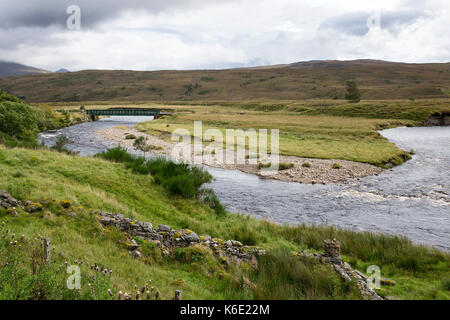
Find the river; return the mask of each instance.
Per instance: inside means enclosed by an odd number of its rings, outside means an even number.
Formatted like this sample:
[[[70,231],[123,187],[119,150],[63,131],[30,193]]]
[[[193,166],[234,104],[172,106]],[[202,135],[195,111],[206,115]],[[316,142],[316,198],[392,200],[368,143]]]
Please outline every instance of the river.
[[[313,185],[262,179],[256,176],[238,171],[213,168],[206,168],[215,178],[211,186],[229,211],[246,213],[258,218],[291,225],[300,223],[315,224],[325,224],[357,231],[365,230],[408,236],[414,243],[432,246],[450,252],[450,126],[444,127],[404,127],[380,131],[381,134],[404,150],[414,150],[413,159],[400,166],[387,170],[376,176],[350,180],[344,183],[324,185]],[[140,121],[146,121],[152,119],[141,117],[112,117],[99,121],[80,124],[49,133],[41,133],[39,140],[48,145],[53,145],[58,134],[64,134],[73,142],[66,147],[73,151],[79,151],[81,156],[89,156],[116,146],[116,142],[106,141],[92,132],[102,128],[122,125],[131,127]]]

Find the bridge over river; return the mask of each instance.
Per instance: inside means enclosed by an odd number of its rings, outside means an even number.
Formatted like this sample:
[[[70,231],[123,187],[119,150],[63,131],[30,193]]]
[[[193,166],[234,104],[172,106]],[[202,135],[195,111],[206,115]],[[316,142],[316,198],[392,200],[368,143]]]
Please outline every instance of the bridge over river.
[[[107,109],[86,109],[85,112],[91,116],[92,120],[97,120],[99,116],[152,116],[156,119],[162,116],[172,114],[168,112],[163,112],[159,109],[147,108],[109,108]]]

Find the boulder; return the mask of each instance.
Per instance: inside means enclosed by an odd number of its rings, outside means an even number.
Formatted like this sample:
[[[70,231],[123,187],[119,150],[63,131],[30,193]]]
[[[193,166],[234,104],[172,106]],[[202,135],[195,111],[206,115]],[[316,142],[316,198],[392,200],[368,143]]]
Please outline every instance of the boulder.
[[[183,237],[186,241],[193,242],[198,242],[200,239],[196,233],[194,232],[191,233],[182,235],[184,236]]]
[[[142,257],[142,255],[139,250],[135,249],[137,250],[130,251],[130,253],[133,258],[137,258],[138,259]]]
[[[169,232],[171,231],[171,227],[167,225],[159,225],[158,231],[161,232]]]

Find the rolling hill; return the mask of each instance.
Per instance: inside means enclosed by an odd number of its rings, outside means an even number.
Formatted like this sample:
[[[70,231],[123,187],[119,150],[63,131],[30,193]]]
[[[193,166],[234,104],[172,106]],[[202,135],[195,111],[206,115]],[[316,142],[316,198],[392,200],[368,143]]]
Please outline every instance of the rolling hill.
[[[66,73],[48,73],[0,79],[0,88],[31,102],[62,101],[97,101],[110,100],[133,101],[217,101],[268,100],[327,99],[343,99],[345,95],[345,81],[354,78],[359,84],[364,99],[448,98],[450,94],[450,63],[430,64],[413,64],[389,62],[376,60],[355,60],[353,61],[312,61],[281,65],[262,67],[215,70],[194,70],[184,71],[164,70],[160,71],[90,70]]]
[[[12,62],[0,61],[0,77],[4,77],[19,76],[34,74],[45,74],[50,72],[45,70],[44,70],[24,65]]]

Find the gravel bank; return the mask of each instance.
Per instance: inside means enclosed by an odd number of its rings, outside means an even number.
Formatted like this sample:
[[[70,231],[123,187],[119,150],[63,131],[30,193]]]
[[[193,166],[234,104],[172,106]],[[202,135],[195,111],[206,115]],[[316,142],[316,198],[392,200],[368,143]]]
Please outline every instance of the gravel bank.
[[[239,170],[248,173],[254,174],[266,178],[292,182],[305,183],[319,183],[324,184],[342,182],[352,178],[359,178],[371,175],[379,174],[382,170],[381,168],[368,164],[344,160],[324,159],[313,159],[290,156],[279,156],[279,162],[294,165],[290,169],[274,171],[260,170],[258,168],[256,156],[246,160],[246,164],[226,164],[220,161],[220,155],[217,151],[216,154],[204,153],[203,158],[203,163],[209,166],[233,170]],[[127,134],[132,134],[138,137],[143,136],[147,137],[147,143],[160,150],[152,150],[151,153],[157,155],[165,155],[172,156],[176,144],[159,138],[154,136],[143,133],[132,128],[120,127],[112,127],[99,130],[94,132],[107,140],[118,142],[121,146],[128,147],[133,147],[134,140],[125,138]],[[223,151],[225,157],[232,158],[234,151],[229,150]],[[335,168],[335,164],[339,164],[339,168]],[[267,163],[263,158],[260,162]]]

